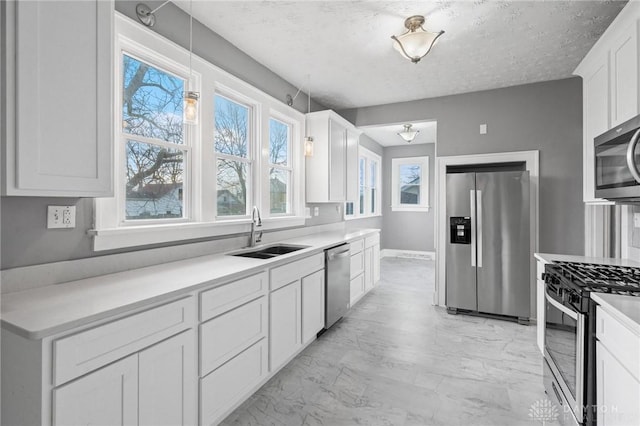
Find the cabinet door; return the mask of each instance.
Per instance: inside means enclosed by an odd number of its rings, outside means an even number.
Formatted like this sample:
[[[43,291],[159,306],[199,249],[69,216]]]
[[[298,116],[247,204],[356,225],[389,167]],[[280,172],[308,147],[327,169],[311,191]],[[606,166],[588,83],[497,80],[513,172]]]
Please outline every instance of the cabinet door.
[[[590,72],[583,77],[584,129],[583,161],[584,165],[583,170],[583,197],[585,202],[603,201],[595,198],[594,144],[593,146],[593,139],[609,129],[609,67],[608,58],[605,54]]]
[[[380,246],[381,245],[377,244],[373,246],[373,285],[376,285],[380,279]]]
[[[364,289],[365,293],[372,289],[374,281],[373,280],[373,247],[365,249],[364,260],[365,261],[364,268]]]
[[[350,281],[350,306],[352,307],[360,298],[364,293],[364,273],[359,275]]]
[[[124,425],[138,425],[138,355],[133,355],[53,390],[53,426],[81,425],[103,425],[107,426]]]
[[[196,389],[197,385],[195,349],[196,343],[194,331],[189,330],[157,344],[139,353],[139,424],[152,426],[159,425],[192,425],[196,423],[197,408]]]
[[[294,354],[301,347],[301,281],[297,280],[270,293],[270,371],[274,371],[278,368]]]
[[[6,172],[13,185],[7,183],[7,194],[12,195],[94,196],[112,196],[112,128],[111,123],[112,107],[111,82],[113,1],[94,0],[90,1],[36,1],[16,2],[15,158],[6,158],[7,163],[12,169],[15,160],[15,173]]]
[[[611,125],[615,126],[637,115],[638,111],[638,38],[636,21],[632,23],[614,43],[611,48]]]
[[[599,340],[596,344],[597,372],[597,404],[598,408],[597,419],[598,426],[617,426],[639,424],[640,418],[640,381],[631,374],[608,350]]]
[[[358,157],[359,135],[358,133],[351,129],[347,129],[346,132],[346,201],[356,202],[358,198]]]
[[[302,342],[306,343],[312,340],[320,330],[324,328],[325,320],[325,271],[321,270],[302,279]]]
[[[345,201],[345,191],[346,187],[345,182],[346,150],[346,128],[330,118],[329,123],[330,128],[329,149],[329,201],[336,202]]]

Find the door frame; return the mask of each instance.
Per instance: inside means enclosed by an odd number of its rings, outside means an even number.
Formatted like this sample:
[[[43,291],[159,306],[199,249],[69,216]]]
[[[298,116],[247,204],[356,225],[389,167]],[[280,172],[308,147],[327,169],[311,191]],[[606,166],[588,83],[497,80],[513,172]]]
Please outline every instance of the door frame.
[[[530,177],[530,274],[531,319],[535,316],[536,310],[535,288],[536,283],[535,276],[536,266],[533,254],[538,251],[539,239],[539,151],[534,149],[529,151],[520,151],[485,154],[479,154],[437,157],[436,162],[435,184],[436,198],[436,278],[433,304],[437,306],[445,306],[446,286],[446,238],[447,234],[446,213],[446,166],[514,162],[524,162]]]

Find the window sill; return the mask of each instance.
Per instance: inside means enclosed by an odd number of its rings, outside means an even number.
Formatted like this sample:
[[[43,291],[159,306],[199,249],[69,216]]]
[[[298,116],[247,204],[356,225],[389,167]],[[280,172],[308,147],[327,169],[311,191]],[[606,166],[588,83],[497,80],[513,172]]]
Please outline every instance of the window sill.
[[[251,226],[251,219],[244,219],[228,222],[201,222],[179,223],[142,226],[130,226],[118,228],[100,229],[93,229],[88,231],[89,235],[93,236],[93,251],[100,251],[139,246],[184,241],[202,238],[236,234],[249,233]],[[263,220],[261,230],[270,230],[304,225],[305,221],[303,217],[277,217]]]
[[[391,210],[394,212],[427,212],[430,210],[430,206],[414,206],[410,207],[406,206],[391,206]]]
[[[371,218],[380,217],[383,215],[381,214],[374,214],[372,215],[359,215],[345,216],[344,219],[346,221],[362,219],[366,219]]]

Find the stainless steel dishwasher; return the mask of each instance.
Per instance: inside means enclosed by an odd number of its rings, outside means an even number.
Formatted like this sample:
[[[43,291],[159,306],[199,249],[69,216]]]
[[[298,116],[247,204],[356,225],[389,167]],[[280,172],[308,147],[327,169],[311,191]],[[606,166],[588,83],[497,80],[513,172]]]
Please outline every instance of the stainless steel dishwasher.
[[[344,244],[325,250],[325,283],[326,287],[325,296],[325,329],[329,328],[345,314],[349,310],[350,294],[350,249],[348,244]]]

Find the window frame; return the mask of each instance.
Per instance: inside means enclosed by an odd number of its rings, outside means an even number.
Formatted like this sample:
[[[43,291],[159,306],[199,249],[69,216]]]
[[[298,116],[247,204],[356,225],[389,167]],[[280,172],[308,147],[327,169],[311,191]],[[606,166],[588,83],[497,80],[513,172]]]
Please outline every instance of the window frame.
[[[414,157],[408,157],[392,158],[392,176],[391,183],[392,187],[391,210],[394,211],[417,212],[428,212],[430,208],[429,201],[429,156],[416,156]],[[421,167],[420,200],[420,204],[406,204],[400,202],[400,175],[399,170],[401,165],[416,164]]]
[[[188,75],[189,51],[116,12],[114,22],[115,26],[113,92],[114,136],[114,198],[94,198],[94,228],[88,231],[93,238],[93,250],[97,251],[228,235],[249,232],[251,207],[255,204],[261,209],[264,230],[304,225],[304,160],[301,143],[305,120],[304,114],[194,54],[191,89],[200,92],[199,112],[200,116],[198,126],[185,126],[184,145],[189,141],[189,153],[185,156],[184,193],[185,218],[147,220],[143,219],[129,220],[126,226],[113,216],[117,213],[124,215],[125,154],[122,149],[120,124],[122,119],[122,47],[127,46],[126,53],[187,80]],[[253,108],[252,138],[249,149],[253,154],[251,172],[247,193],[247,216],[217,216],[216,175],[216,160],[214,138],[214,97],[217,93]],[[264,175],[268,176],[269,120],[270,116],[291,126],[291,202],[290,213],[286,215],[271,215],[269,193],[264,188]]]
[[[382,216],[382,205],[381,201],[382,197],[382,157],[370,150],[362,146],[358,146],[357,179],[357,199],[352,202],[348,201],[345,205],[345,220],[351,220],[372,217]],[[377,164],[377,170],[376,181],[377,197],[375,201],[374,212],[368,211],[367,206],[371,206],[371,198],[370,198],[372,186],[370,185],[371,181],[371,163]],[[360,183],[362,179],[361,172],[361,161],[364,160],[364,187]],[[353,203],[353,214],[347,214],[347,204]],[[363,202],[360,201],[360,193],[362,187],[364,190]],[[363,208],[363,213],[360,212]]]

